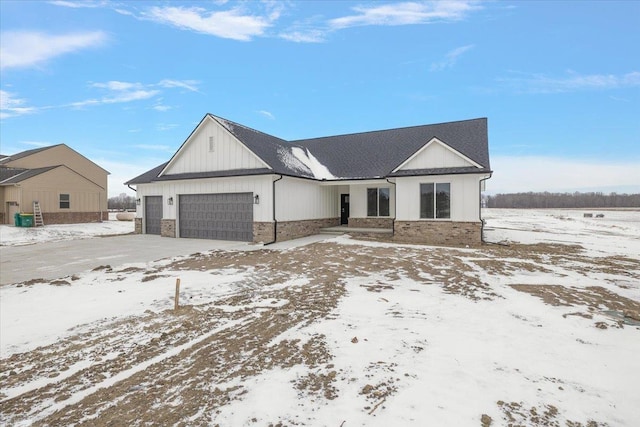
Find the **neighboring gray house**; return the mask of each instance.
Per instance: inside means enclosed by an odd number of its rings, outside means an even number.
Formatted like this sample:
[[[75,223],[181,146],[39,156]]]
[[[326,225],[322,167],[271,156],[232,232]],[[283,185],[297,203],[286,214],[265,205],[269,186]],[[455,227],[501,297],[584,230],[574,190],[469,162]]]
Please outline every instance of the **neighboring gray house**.
[[[481,239],[480,197],[483,184],[491,175],[488,150],[487,122],[486,118],[293,141],[286,141],[208,113],[169,161],[127,182],[136,189],[138,205],[136,223],[136,232],[173,237],[189,237],[260,242],[280,241],[317,233],[322,228],[341,225],[352,228],[385,228],[393,231],[394,239],[400,241],[440,244],[479,243]]]

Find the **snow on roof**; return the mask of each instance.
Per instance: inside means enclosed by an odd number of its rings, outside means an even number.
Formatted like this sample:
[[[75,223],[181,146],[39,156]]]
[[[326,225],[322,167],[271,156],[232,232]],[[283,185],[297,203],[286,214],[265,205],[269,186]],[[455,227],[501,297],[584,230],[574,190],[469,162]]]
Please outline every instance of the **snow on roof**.
[[[293,155],[309,169],[312,173],[315,178],[320,180],[325,179],[329,180],[332,179],[337,179],[329,170],[326,166],[319,161],[317,159],[308,149],[304,148],[297,147],[293,147],[291,150]]]

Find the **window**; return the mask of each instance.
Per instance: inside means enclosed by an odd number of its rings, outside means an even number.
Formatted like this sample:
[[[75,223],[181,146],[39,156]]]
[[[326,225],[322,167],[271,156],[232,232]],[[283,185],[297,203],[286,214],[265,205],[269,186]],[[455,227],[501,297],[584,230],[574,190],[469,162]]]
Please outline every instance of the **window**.
[[[59,208],[62,209],[69,209],[70,207],[70,195],[68,194],[60,194],[59,199]]]
[[[440,218],[445,219],[450,218],[450,183],[427,183],[425,184],[420,184],[420,218],[430,219],[435,218]]]
[[[367,188],[367,216],[390,216],[390,205],[389,188]]]
[[[213,136],[209,136],[208,140],[209,146],[209,152],[214,152],[215,150],[215,140]]]

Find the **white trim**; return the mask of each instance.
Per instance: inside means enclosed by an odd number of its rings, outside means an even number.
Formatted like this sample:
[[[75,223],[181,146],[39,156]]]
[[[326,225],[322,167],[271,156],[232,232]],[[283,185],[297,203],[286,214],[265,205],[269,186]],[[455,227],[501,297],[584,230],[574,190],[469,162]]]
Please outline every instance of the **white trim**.
[[[419,155],[434,143],[438,143],[446,149],[470,163],[474,166],[478,168],[482,168],[482,166],[468,157],[456,150],[451,147],[434,136],[433,138],[411,156],[392,171],[394,173],[401,169],[412,160]]]
[[[178,150],[172,157],[168,163],[158,175],[158,177],[163,176],[168,169],[173,165],[183,151],[190,143],[195,136],[199,132],[200,128],[204,126],[207,119],[211,120],[216,125],[221,127],[223,131],[228,133],[236,142],[249,151],[265,168],[272,169],[269,165],[265,162],[255,153],[250,149],[236,137],[221,123],[213,116],[208,113],[205,117],[192,132],[185,142],[181,146]]]
[[[346,185],[344,186],[353,185],[377,185],[381,183],[383,184],[387,184],[389,183],[386,178],[381,178],[377,179],[373,179],[351,180],[336,180],[316,181],[321,186],[335,186]],[[388,178],[393,183],[395,182],[395,178]]]

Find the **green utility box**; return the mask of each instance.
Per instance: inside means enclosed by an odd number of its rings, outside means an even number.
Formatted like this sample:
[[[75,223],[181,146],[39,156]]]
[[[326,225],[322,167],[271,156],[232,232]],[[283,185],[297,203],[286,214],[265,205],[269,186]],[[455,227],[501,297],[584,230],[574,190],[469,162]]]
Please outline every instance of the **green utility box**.
[[[14,216],[14,224],[16,227],[20,227],[21,225],[21,214],[19,213],[15,213]]]
[[[33,225],[34,215],[32,214],[21,214],[21,227],[32,227]]]

